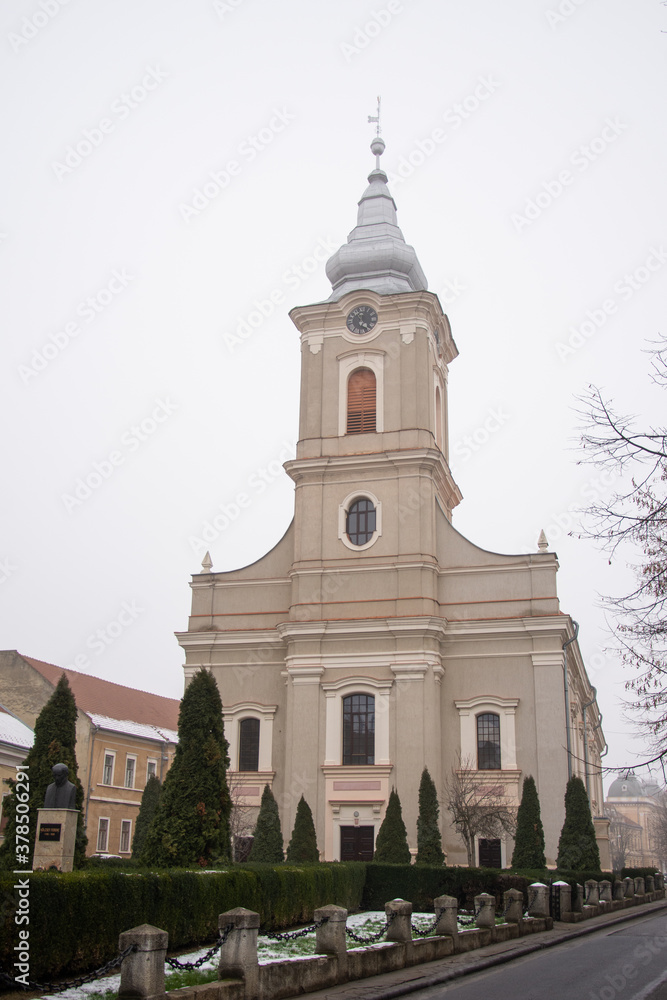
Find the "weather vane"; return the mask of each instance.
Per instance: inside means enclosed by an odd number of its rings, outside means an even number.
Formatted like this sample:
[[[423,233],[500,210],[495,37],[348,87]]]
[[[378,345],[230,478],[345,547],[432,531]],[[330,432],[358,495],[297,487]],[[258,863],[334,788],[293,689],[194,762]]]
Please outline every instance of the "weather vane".
[[[368,116],[368,123],[376,123],[377,126],[376,131],[376,136],[380,137],[381,132],[380,121],[381,99],[380,95],[377,98],[377,116]]]

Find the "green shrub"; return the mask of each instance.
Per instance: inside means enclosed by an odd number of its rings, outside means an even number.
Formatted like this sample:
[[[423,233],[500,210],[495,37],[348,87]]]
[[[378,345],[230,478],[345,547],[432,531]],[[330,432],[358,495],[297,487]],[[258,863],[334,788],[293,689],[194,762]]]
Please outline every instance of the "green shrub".
[[[275,799],[268,784],[266,784],[263,791],[258,817],[253,836],[253,841],[248,858],[249,862],[274,864],[282,862],[284,858],[283,841],[278,807]]]
[[[544,832],[541,820],[540,805],[535,782],[533,776],[527,776],[523,782],[522,796],[517,816],[517,826],[515,836],[515,844],[512,859],[512,867],[544,869],[546,865]]]
[[[29,878],[31,977],[37,980],[95,969],[117,954],[119,933],[146,922],[169,931],[169,950],[215,941],[219,914],[240,905],[259,913],[263,927],[276,930],[312,920],[314,908],[333,902],[352,911],[360,908],[366,865],[356,862],[296,866],[238,865],[219,872],[190,871],[179,869],[151,872],[129,868],[128,874],[114,868],[68,873],[35,873],[24,877]],[[13,923],[17,901],[13,890],[17,877],[11,873],[0,873],[0,967],[8,971],[14,965],[13,948],[18,942],[18,927]]]
[[[317,845],[316,832],[311,810],[302,794],[298,804],[292,836],[286,852],[286,860],[293,863],[314,862],[319,862],[319,851]]]
[[[600,856],[591,815],[589,799],[583,781],[575,776],[568,781],[565,796],[565,820],[561,831],[558,848],[558,868],[600,870]]]
[[[423,769],[419,790],[419,813],[417,821],[417,841],[418,847],[416,859],[417,864],[441,865],[445,863],[439,826],[439,807],[436,788],[427,768]]]
[[[411,858],[405,825],[402,816],[402,811],[399,797],[396,791],[392,787],[385,815],[377,835],[373,861],[388,864],[410,864]]]

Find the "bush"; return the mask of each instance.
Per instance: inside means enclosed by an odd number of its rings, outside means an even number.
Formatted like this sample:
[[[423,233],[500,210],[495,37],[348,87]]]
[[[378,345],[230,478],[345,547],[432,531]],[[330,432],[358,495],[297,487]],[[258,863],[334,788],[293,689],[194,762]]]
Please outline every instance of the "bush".
[[[35,873],[29,875],[31,978],[38,980],[59,975],[78,973],[98,967],[117,954],[119,933],[146,922],[169,932],[169,950],[215,941],[219,914],[240,905],[259,913],[263,927],[276,930],[312,920],[314,908],[333,902],[352,911],[360,908],[366,865],[358,862],[296,866],[238,865],[219,872],[189,871],[175,868],[159,872],[140,871],[123,863],[132,873],[132,878],[98,858],[107,869],[68,873]],[[17,877],[12,873],[0,873],[0,899],[9,904],[0,908],[0,968],[11,969],[14,961],[13,948],[18,942],[18,928],[14,922],[16,901],[13,888]]]
[[[600,871],[600,856],[591,815],[589,799],[584,785],[581,779],[575,776],[568,781],[565,796],[565,819],[559,840],[557,861],[559,869],[588,869]]]
[[[278,807],[275,799],[268,784],[266,784],[263,792],[257,821],[253,835],[253,841],[248,858],[249,862],[274,864],[283,862],[284,858],[283,843]]]
[[[311,810],[302,794],[298,804],[292,836],[286,852],[286,860],[293,863],[308,862],[319,862],[319,853],[317,845],[316,833]]]
[[[427,768],[423,769],[419,789],[419,813],[417,823],[417,839],[418,847],[416,859],[416,864],[444,865],[444,856],[439,825],[439,808],[436,788]]]
[[[527,776],[523,782],[522,797],[517,816],[517,824],[512,862],[512,867],[535,869],[544,869],[546,865],[544,832],[541,820],[540,805],[535,782],[533,776]]]
[[[373,861],[388,864],[410,864],[411,858],[405,825],[403,821],[400,800],[396,791],[392,787],[385,815],[377,835]]]

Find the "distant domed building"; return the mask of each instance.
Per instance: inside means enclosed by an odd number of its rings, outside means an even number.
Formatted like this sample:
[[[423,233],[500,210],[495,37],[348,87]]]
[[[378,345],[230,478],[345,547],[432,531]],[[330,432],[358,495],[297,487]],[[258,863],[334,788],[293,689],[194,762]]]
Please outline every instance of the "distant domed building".
[[[660,833],[662,806],[661,796],[664,791],[654,780],[644,781],[636,776],[633,770],[629,769],[620,774],[611,784],[605,803],[605,812],[610,820],[610,846],[614,870],[624,867],[645,867],[654,866],[659,870],[665,870],[666,864],[664,853],[663,838]]]

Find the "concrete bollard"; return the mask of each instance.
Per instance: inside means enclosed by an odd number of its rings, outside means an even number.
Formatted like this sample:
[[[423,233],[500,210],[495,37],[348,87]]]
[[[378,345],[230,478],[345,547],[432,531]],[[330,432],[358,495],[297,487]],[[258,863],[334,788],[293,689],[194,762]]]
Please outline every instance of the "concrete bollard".
[[[660,872],[656,872],[654,876],[655,889],[660,890],[664,889],[664,875]]]
[[[634,879],[634,891],[635,895],[639,895],[643,896],[645,893],[645,885],[643,877],[638,877]]]
[[[577,883],[575,892],[572,893],[572,912],[583,912],[584,894],[583,886],[579,883]]]
[[[599,882],[599,898],[600,902],[611,902],[612,898],[612,883],[608,880],[603,880]]]
[[[435,935],[444,935],[451,936],[454,940],[455,946],[458,935],[458,902],[456,898],[447,895],[443,895],[434,899],[434,906],[436,911],[439,915],[435,930]]]
[[[245,986],[245,994],[247,998],[259,996],[259,969],[257,951],[257,940],[260,921],[259,914],[242,907],[238,907],[219,915],[218,922],[219,931],[223,932],[228,925],[233,926],[221,948],[218,966],[218,979],[229,978],[243,978]]]
[[[614,881],[612,893],[612,897],[614,901],[623,900],[625,895],[625,886],[623,882],[619,879]]]
[[[623,879],[624,889],[624,894],[625,898],[632,898],[634,894],[634,879],[627,877]]]
[[[544,883],[533,883],[528,888],[529,903],[528,912],[529,916],[534,917],[545,917],[549,916],[549,889]]]
[[[653,893],[655,890],[655,881],[653,876],[645,876],[645,893]]]
[[[136,949],[123,960],[121,967],[121,978],[118,997],[149,998],[163,995],[165,991],[165,973],[164,968],[168,942],[168,932],[148,924],[144,924],[119,934],[119,948],[121,952],[131,945],[136,945]]]
[[[503,893],[503,901],[504,919],[506,923],[518,923],[522,920],[523,914],[523,893],[517,889],[509,889]]]
[[[585,881],[585,890],[586,892],[584,905],[597,905],[599,901],[599,885],[597,881],[591,879]]]
[[[387,931],[386,940],[401,943],[412,943],[412,937],[411,921],[412,909],[412,903],[400,899],[396,899],[385,903],[385,912],[388,919],[393,913],[393,917]]]
[[[478,928],[491,928],[495,926],[495,896],[486,893],[482,893],[474,897],[475,911],[475,923]]]
[[[562,920],[562,914],[572,912],[572,889],[568,882],[561,881],[557,881],[552,884],[552,892],[558,893],[559,903],[559,910]]]
[[[346,932],[346,923],[348,912],[345,908],[331,904],[318,908],[314,912],[314,919],[316,923],[326,918],[326,922],[316,929],[316,941],[315,950],[316,954],[335,955],[339,957],[346,956],[347,951]]]

